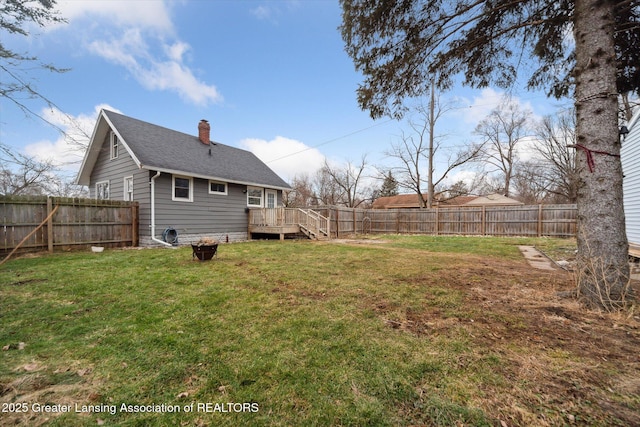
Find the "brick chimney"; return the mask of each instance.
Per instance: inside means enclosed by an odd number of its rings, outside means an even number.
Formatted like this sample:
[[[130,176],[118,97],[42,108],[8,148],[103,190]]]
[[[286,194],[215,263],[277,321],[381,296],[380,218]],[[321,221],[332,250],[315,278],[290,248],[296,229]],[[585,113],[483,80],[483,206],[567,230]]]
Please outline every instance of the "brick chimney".
[[[198,129],[199,139],[202,143],[206,145],[210,145],[210,126],[207,120],[202,119],[199,123],[198,125]]]

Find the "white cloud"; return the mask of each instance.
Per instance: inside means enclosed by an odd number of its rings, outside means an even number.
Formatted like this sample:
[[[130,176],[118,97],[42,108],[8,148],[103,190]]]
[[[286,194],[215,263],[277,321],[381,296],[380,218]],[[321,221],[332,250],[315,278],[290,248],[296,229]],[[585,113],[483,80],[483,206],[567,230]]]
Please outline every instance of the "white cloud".
[[[186,43],[179,41],[171,45],[165,45],[165,51],[170,59],[177,62],[182,62],[184,54],[190,50],[190,45]]]
[[[466,187],[471,187],[478,178],[478,172],[469,170],[460,170],[452,175],[446,180],[448,185],[452,185],[460,181],[464,182],[468,186]]]
[[[323,154],[317,149],[310,147],[299,141],[280,136],[270,141],[259,139],[245,139],[240,142],[240,146],[252,152],[285,180],[291,180],[295,175],[308,174],[313,174],[323,165],[325,158]]]
[[[158,59],[152,54],[152,50],[144,40],[139,29],[128,29],[120,39],[114,39],[110,41],[99,40],[92,42],[88,46],[91,52],[111,62],[125,67],[144,88],[151,90],[168,90],[176,93],[184,100],[200,106],[221,102],[223,98],[215,86],[204,83],[197,78],[188,66],[183,63],[183,56],[190,48],[189,44],[179,41],[170,45],[162,44],[163,53],[166,57]]]
[[[84,46],[92,53],[112,63],[124,67],[145,89],[174,92],[186,102],[201,106],[222,102],[222,97],[216,87],[201,80],[185,61],[186,54],[191,51],[191,46],[174,35],[175,31],[167,1],[130,1],[92,0],[90,1],[64,1],[59,4],[61,15],[69,20],[71,31],[79,33],[85,39]]]
[[[136,70],[135,74],[142,85],[149,89],[169,90],[176,92],[186,101],[191,102],[197,105],[205,106],[212,102],[216,103],[221,102],[223,98],[215,86],[206,84],[198,80],[193,74],[189,68],[182,64],[174,61],[167,61],[163,62],[153,62],[151,67],[147,69],[141,67]]]
[[[25,154],[42,161],[51,161],[57,166],[66,171],[77,171],[84,155],[84,149],[88,144],[93,131],[98,114],[101,109],[108,109],[117,112],[121,111],[106,104],[95,105],[93,112],[89,113],[82,113],[76,116],[72,116],[55,109],[44,109],[41,116],[65,133],[56,140],[43,140],[27,145],[24,149]]]
[[[123,27],[134,27],[151,29],[158,32],[165,33],[173,32],[173,25],[170,16],[170,12],[166,1],[124,1],[102,0],[79,1],[77,0],[65,0],[58,2],[58,9],[65,18],[72,24],[76,21],[86,17],[95,19],[98,18],[107,19],[116,25]]]
[[[253,8],[249,11],[257,20],[268,21],[274,24],[278,24],[278,18],[285,13],[297,10],[299,8],[300,4],[299,0],[285,0],[287,1],[275,2],[267,2],[264,4],[259,5]]]
[[[250,10],[250,13],[260,20],[271,20],[273,15],[273,11],[271,7],[264,5],[260,5]]]
[[[470,123],[475,125],[489,115],[491,111],[500,105],[504,98],[504,92],[498,92],[491,88],[486,88],[481,91],[480,96],[475,96],[471,102],[467,101],[469,104],[469,108],[465,110],[463,115],[465,122]]]
[[[143,39],[140,31],[136,29],[130,29],[126,31],[121,39],[108,41],[102,40],[97,40],[88,44],[89,51],[109,61],[125,67],[131,70],[139,67],[137,58],[144,57],[149,57],[148,52],[149,48]]]
[[[497,107],[504,103],[507,95],[503,92],[497,91],[491,88],[486,88],[480,91],[479,96],[474,96],[471,100],[463,97],[455,100],[462,105],[469,105],[465,108],[456,110],[456,115],[466,123],[474,126],[484,119]],[[520,98],[516,97],[511,97],[508,101],[510,103],[518,105],[519,109],[524,111],[528,110],[533,112],[533,107],[529,101],[524,101]]]

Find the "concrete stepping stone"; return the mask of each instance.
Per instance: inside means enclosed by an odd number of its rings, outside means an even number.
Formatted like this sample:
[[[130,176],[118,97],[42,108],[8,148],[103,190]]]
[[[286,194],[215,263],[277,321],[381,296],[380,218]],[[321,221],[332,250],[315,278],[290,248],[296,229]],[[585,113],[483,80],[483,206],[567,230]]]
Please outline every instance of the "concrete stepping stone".
[[[518,247],[530,266],[537,269],[553,271],[557,269],[553,262],[534,247],[532,246],[518,246]]]

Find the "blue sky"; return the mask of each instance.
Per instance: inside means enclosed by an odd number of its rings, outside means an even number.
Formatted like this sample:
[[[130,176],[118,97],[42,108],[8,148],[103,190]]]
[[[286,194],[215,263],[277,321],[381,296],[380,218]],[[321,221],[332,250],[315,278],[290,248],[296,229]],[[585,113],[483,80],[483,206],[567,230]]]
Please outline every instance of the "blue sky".
[[[199,119],[208,119],[212,127],[212,140],[250,150],[288,181],[296,174],[315,172],[326,158],[333,163],[358,162],[365,153],[369,164],[389,167],[394,161],[383,154],[407,126],[403,123],[387,119],[372,120],[358,107],[355,92],[362,79],[345,53],[338,27],[341,22],[339,2],[324,0],[236,1],[60,0],[57,7],[69,23],[32,31],[30,38],[8,37],[2,40],[13,51],[26,52],[60,68],[71,68],[67,73],[30,72],[38,90],[60,108],[51,110],[40,100],[27,100],[30,108],[72,133],[64,116],[69,115],[90,134],[99,108],[109,108],[138,119],[196,135]],[[72,164],[65,166],[71,175],[77,168],[78,153],[70,151],[70,145],[56,130],[36,119],[28,117],[5,99],[0,99],[0,141],[25,154]],[[448,145],[459,146],[474,139],[473,128],[500,100],[501,91],[492,89],[476,90],[458,87],[441,97],[456,101],[457,108],[448,113],[438,124],[437,133],[447,135]],[[566,104],[546,99],[544,95],[514,88],[515,101],[532,110],[535,116],[550,114]]]

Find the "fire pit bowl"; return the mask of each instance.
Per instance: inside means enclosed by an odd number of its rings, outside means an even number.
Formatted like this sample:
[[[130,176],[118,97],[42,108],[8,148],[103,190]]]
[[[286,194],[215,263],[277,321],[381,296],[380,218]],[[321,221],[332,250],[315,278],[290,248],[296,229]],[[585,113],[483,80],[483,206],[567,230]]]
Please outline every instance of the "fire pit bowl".
[[[196,258],[201,261],[205,261],[210,260],[217,254],[218,243],[208,244],[199,243],[197,244],[191,244],[193,252],[192,258]]]

